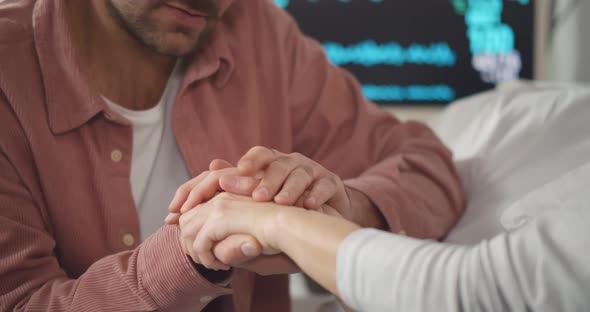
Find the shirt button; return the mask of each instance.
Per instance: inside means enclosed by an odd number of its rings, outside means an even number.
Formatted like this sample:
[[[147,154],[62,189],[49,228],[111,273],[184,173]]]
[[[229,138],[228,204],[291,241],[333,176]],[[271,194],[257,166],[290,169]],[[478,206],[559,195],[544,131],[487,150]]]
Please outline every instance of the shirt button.
[[[122,159],[122,152],[120,150],[116,149],[111,152],[111,160],[116,163],[120,162]]]
[[[128,234],[123,235],[122,240],[122,242],[125,246],[130,247],[134,245],[135,241],[135,239],[133,235],[128,233]]]
[[[200,298],[200,302],[202,303],[206,303],[210,302],[213,298],[210,296],[204,296]]]

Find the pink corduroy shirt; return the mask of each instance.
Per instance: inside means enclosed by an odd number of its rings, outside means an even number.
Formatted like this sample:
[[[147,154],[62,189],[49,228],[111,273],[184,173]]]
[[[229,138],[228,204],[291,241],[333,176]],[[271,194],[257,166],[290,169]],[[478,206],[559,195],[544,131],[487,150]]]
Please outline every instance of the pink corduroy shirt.
[[[130,165],[132,150],[132,128],[128,122],[109,111],[97,93],[81,73],[62,13],[63,0],[4,0],[0,5],[0,311],[136,311],[175,310],[181,307],[194,307],[194,311],[202,310],[213,299],[228,294],[224,311],[286,311],[290,310],[286,276],[263,277],[238,269],[225,281],[213,283],[201,276],[181,249],[178,226],[164,226],[145,241],[139,242],[139,222],[130,187]],[[215,30],[211,44],[201,53],[186,59],[188,66],[173,108],[172,123],[177,142],[192,177],[206,170],[211,159],[220,158],[235,162],[250,148],[257,145],[274,148],[283,152],[298,152],[315,160],[344,179],[346,184],[365,193],[382,212],[391,230],[422,238],[439,238],[445,235],[464,209],[462,188],[453,167],[450,153],[427,127],[417,122],[402,123],[364,99],[359,85],[351,75],[329,63],[319,44],[301,34],[293,20],[268,0],[247,0],[234,3]]]

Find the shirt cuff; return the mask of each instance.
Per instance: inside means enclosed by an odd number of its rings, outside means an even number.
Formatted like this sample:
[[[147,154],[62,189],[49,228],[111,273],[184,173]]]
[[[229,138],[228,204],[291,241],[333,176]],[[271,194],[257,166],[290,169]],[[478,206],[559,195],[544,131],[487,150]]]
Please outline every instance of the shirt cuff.
[[[361,305],[355,294],[356,287],[353,287],[357,280],[356,275],[358,275],[359,259],[355,256],[361,247],[376,234],[377,230],[371,229],[360,229],[347,236],[341,243],[338,248],[337,254],[336,277],[336,281],[340,299],[348,306],[355,310],[361,310]]]
[[[383,272],[384,267],[391,269],[392,263],[386,263],[391,257],[389,247],[396,246],[396,244],[403,246],[416,244],[416,240],[409,238],[395,235],[379,230],[366,228],[355,231],[346,237],[339,246],[337,253],[336,278],[337,286],[340,297],[344,303],[354,310],[362,311],[369,310],[378,310],[382,302],[388,302],[382,298],[379,300],[375,300],[376,292],[377,288],[385,287],[388,285],[381,285],[380,277],[387,276],[387,279],[391,278],[395,278],[394,272]],[[383,245],[384,240],[389,244]],[[373,284],[376,282],[380,284]]]
[[[150,295],[156,304],[162,309],[174,307],[180,299],[193,298],[199,298],[200,302],[209,301],[219,296],[231,294],[232,290],[224,287],[229,284],[232,274],[228,274],[227,279],[215,284],[209,281],[198,273],[191,260],[183,252],[179,241],[180,229],[176,226],[164,226],[158,232],[147,239],[140,247],[138,258],[138,274],[139,280],[143,287]]]
[[[454,310],[459,306],[457,294],[459,270],[465,263],[465,248],[456,247],[392,234],[374,229],[361,229],[352,233],[341,242],[337,251],[336,282],[341,299],[353,309],[361,311],[432,311],[438,308],[443,311]]]

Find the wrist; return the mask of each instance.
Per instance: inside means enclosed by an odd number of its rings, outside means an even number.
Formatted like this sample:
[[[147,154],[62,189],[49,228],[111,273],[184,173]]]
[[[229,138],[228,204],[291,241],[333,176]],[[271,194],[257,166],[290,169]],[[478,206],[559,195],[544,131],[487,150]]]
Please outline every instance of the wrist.
[[[264,221],[264,225],[261,227],[263,231],[260,236],[266,245],[270,248],[276,250],[281,250],[279,244],[279,235],[281,235],[280,227],[281,228],[282,219],[286,217],[284,214],[287,209],[281,208],[283,209],[270,209],[268,214]]]
[[[367,227],[381,229],[387,229],[387,223],[384,217],[376,205],[371,201],[369,197],[362,192],[349,186],[345,186],[349,198],[350,206],[348,215],[343,216],[350,221],[355,223],[363,227]]]
[[[306,210],[295,208],[289,208],[276,209],[272,218],[266,233],[267,240],[271,248],[284,252],[284,248],[285,246],[284,242],[285,238],[284,236],[288,234],[286,230],[294,220],[296,218],[296,214]]]

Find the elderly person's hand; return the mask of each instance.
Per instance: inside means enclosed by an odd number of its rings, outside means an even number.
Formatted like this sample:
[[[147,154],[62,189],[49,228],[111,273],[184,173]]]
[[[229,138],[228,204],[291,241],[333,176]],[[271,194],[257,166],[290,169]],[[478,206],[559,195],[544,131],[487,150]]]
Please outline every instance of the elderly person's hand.
[[[228,162],[221,160],[216,160],[211,163],[210,170],[189,181],[180,187],[170,205],[169,209],[171,213],[166,221],[170,224],[174,224],[179,217],[179,213],[183,213],[213,197],[218,192],[223,191],[239,195],[250,196],[256,201],[263,202],[273,201],[280,205],[297,206],[316,210],[326,203],[344,215],[348,215],[351,209],[350,200],[345,185],[339,177],[316,162],[298,153],[286,154],[264,147],[254,147],[241,158],[235,168]]]

